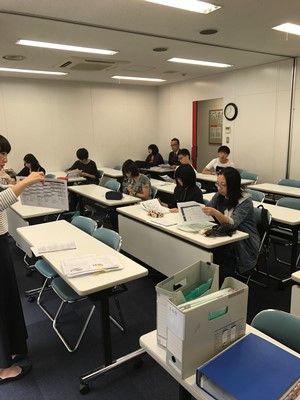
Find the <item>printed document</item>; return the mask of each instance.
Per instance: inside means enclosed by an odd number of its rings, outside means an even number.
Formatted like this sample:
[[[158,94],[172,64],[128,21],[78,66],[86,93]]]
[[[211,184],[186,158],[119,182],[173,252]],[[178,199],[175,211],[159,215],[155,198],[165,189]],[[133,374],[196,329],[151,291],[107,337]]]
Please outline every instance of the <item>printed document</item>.
[[[150,199],[152,200],[147,200],[140,203],[141,207],[146,211],[155,211],[164,214],[169,213],[169,208],[165,207],[163,207],[160,203],[158,199]]]
[[[184,225],[185,224],[193,224],[198,223],[200,224],[209,221],[213,221],[213,218],[210,216],[208,216],[204,213],[203,208],[206,205],[193,201],[189,201],[191,202],[181,202],[177,203],[178,211],[179,209],[179,214]]]
[[[88,255],[75,258],[65,259],[61,261],[61,266],[65,275],[69,277],[73,277],[85,274],[89,274],[97,272],[108,272],[122,269],[123,268],[118,261],[117,257],[111,256],[99,256],[92,254]]]
[[[53,208],[61,210],[69,210],[68,194],[67,185],[67,181],[63,180],[46,178],[44,183],[37,183],[33,185],[27,187],[20,196],[21,202],[24,205],[37,206],[44,207]],[[24,177],[17,177],[18,180],[24,179]]]
[[[35,256],[37,257],[41,256],[41,255],[49,252],[60,251],[65,250],[76,249],[76,244],[74,240],[70,240],[70,241],[50,243],[38,246],[31,247],[31,249]]]

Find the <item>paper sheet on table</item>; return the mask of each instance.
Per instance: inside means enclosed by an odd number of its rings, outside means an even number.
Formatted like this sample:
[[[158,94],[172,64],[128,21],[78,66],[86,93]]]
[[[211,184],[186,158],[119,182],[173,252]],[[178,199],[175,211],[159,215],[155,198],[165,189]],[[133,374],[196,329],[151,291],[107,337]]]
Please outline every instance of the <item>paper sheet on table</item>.
[[[38,246],[31,247],[33,254],[37,257],[49,252],[60,251],[65,250],[76,249],[76,244],[74,240],[68,240],[70,241],[48,243]]]
[[[22,205],[38,206],[43,207],[53,208],[61,210],[69,210],[68,193],[67,185],[67,181],[63,180],[46,178],[44,183],[37,183],[33,185],[26,187],[20,197]],[[17,177],[17,181],[24,179],[24,177]]]
[[[182,224],[186,225],[191,224],[203,224],[208,221],[214,222],[212,221],[214,221],[212,217],[208,216],[204,213],[203,209],[205,206],[204,204],[198,203],[194,201],[189,201],[191,202],[181,202],[177,203],[177,205],[182,223]]]
[[[173,180],[170,176],[166,175],[161,175],[161,177],[165,182],[174,183],[174,178]]]
[[[146,211],[154,211],[165,214],[169,212],[170,211],[169,208],[165,207],[163,207],[160,203],[158,199],[153,199],[145,201],[144,201],[140,203],[141,207]]]
[[[82,172],[82,170],[76,169],[78,170],[74,170],[67,172],[67,177],[70,178],[75,178],[80,177],[80,175]]]
[[[123,268],[120,264],[117,258],[113,256],[97,256],[93,254],[89,254],[84,256],[75,258],[65,259],[61,261],[61,266],[65,275],[69,277],[73,277],[85,274],[89,274],[97,272],[108,272],[122,269]]]

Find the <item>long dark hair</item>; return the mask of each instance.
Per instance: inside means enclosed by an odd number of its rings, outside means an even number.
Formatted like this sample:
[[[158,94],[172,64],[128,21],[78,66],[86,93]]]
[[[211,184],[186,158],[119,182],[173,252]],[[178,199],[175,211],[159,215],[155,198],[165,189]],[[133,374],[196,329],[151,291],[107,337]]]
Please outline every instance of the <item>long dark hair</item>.
[[[147,148],[152,150],[152,155],[155,155],[159,153],[159,149],[158,149],[157,145],[153,144],[151,144],[148,146],[149,147]]]
[[[129,159],[123,163],[122,170],[122,172],[124,177],[127,175],[125,174],[130,172],[132,177],[135,177],[139,175],[139,170],[137,164],[133,160]]]
[[[188,164],[181,164],[175,171],[175,179],[178,186],[178,179],[181,179],[183,183],[183,187],[192,187],[196,185],[196,174],[192,166]]]
[[[240,174],[235,168],[231,167],[226,167],[217,175],[222,175],[224,176],[226,180],[227,190],[227,208],[229,209],[234,208],[237,204],[242,192],[241,185],[241,178]]]
[[[29,153],[24,156],[24,162],[26,163],[30,163],[31,167],[31,171],[38,171],[38,170],[40,167],[39,161],[37,159],[33,154]]]
[[[0,152],[7,153],[7,154],[10,153],[11,149],[11,146],[9,142],[4,136],[0,135]]]

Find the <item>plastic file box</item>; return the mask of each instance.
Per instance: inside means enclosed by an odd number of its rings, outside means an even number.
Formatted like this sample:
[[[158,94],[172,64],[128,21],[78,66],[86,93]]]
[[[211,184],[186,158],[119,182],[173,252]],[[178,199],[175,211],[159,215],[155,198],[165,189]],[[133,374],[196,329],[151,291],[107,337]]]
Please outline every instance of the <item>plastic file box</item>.
[[[192,302],[194,306],[184,305],[179,305],[174,298],[168,300],[167,313],[167,341],[166,362],[184,379],[194,374],[198,367],[220,352],[238,339],[245,335],[248,294],[248,286],[234,278],[228,277],[223,284],[221,290],[210,294]]]
[[[212,281],[210,289],[204,294],[208,294],[217,291],[219,288],[219,266],[209,262],[203,261],[199,261],[187,267],[156,285],[157,299],[157,340],[159,344],[165,347],[166,345],[167,331],[167,311],[168,299],[172,297],[176,298],[178,304],[183,300],[183,295],[190,292],[197,287],[211,279]]]

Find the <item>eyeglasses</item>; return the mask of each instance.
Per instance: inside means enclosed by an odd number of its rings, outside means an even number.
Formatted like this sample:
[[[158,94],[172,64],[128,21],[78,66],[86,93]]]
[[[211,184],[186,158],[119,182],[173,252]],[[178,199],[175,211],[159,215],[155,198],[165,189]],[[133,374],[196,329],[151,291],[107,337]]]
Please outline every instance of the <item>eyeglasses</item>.
[[[228,185],[226,183],[220,182],[222,183],[216,182],[215,185],[217,187],[225,187]]]

